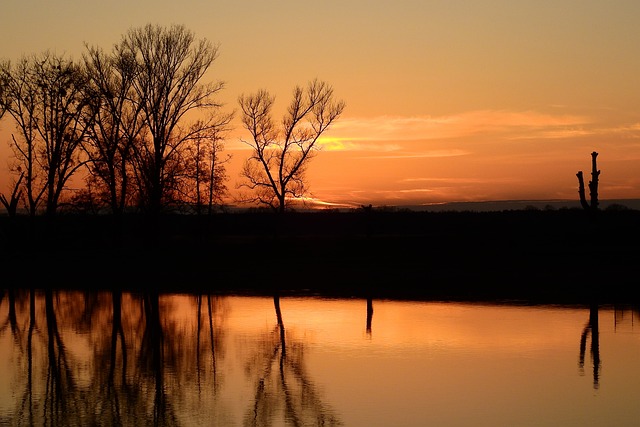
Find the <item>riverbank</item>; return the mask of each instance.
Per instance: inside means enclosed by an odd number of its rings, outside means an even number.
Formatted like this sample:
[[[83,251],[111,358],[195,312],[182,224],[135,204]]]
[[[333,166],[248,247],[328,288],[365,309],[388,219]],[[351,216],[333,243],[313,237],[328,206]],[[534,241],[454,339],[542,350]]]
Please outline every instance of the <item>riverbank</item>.
[[[561,303],[615,302],[634,303],[639,296],[640,248],[640,210],[603,211],[593,215],[578,209],[560,210],[526,210],[491,212],[436,212],[372,211],[294,213],[282,216],[257,212],[214,215],[210,217],[165,216],[152,223],[141,217],[127,217],[117,220],[110,217],[64,216],[50,222],[45,218],[0,218],[4,286],[35,287],[150,289],[174,292],[193,292],[306,295],[408,299],[523,301]]]

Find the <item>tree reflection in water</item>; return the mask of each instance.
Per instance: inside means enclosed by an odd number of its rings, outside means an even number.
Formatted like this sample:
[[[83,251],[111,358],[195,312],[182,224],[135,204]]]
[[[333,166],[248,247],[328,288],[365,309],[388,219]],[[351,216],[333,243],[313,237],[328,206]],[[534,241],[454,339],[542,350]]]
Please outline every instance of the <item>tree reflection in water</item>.
[[[372,325],[373,309],[373,305],[372,298],[367,298],[367,310],[366,329],[366,333],[369,338],[371,337],[372,331]]]
[[[127,316],[123,317],[123,294],[120,290],[107,293],[56,292],[49,288],[42,291],[7,291],[8,315],[0,333],[9,327],[13,338],[15,362],[12,366],[14,377],[5,379],[13,384],[13,391],[22,398],[16,399],[12,419],[0,419],[0,424],[17,425],[151,425],[162,426],[179,424],[168,395],[177,399],[180,381],[175,381],[176,385],[166,383],[165,369],[180,373],[182,366],[172,366],[179,346],[166,338],[177,336],[170,322],[164,327],[160,317],[161,306],[157,292],[137,297],[129,293]],[[138,355],[133,359],[128,356],[131,352]],[[137,303],[142,310],[133,310]]]
[[[151,426],[190,425],[339,425],[343,423],[329,405],[305,365],[309,353],[291,320],[287,323],[286,303],[277,294],[273,298],[274,319],[271,304],[267,306],[267,330],[255,325],[248,329],[249,345],[236,346],[235,324],[227,325],[230,304],[228,299],[205,294],[188,296],[162,295],[157,292],[131,293],[115,289],[108,292],[70,292],[50,290],[13,290],[0,293],[0,336],[4,353],[11,362],[3,379],[10,386],[14,400],[2,402],[5,415],[0,415],[0,425],[122,425]],[[599,343],[598,305],[592,305],[586,326],[576,325],[576,336],[581,329],[579,367],[583,374],[589,346],[593,365],[593,388],[599,388],[601,365]],[[366,334],[372,336],[373,300],[366,299]],[[234,377],[230,370],[238,362],[244,369],[245,377]],[[228,349],[237,349],[239,357],[227,358]],[[227,393],[241,392],[242,401]],[[377,329],[384,336],[384,325],[378,325]],[[361,324],[362,305],[357,305]]]
[[[586,346],[589,335],[591,335],[591,342],[590,351],[593,367],[593,389],[599,389],[599,376],[601,365],[599,343],[599,329],[598,308],[598,304],[592,304],[590,308],[588,321],[584,328],[580,338],[580,344],[579,367],[581,374],[584,374],[584,367],[586,350]]]
[[[266,334],[258,351],[246,362],[245,369],[246,373],[254,378],[255,390],[253,405],[248,409],[244,418],[244,426],[272,426],[279,413],[283,414],[286,424],[294,426],[311,425],[321,425],[325,426],[342,425],[341,421],[332,412],[323,401],[304,366],[304,346],[302,342],[294,340],[292,336],[287,336],[281,309],[279,296],[275,295],[273,300],[276,316],[276,323],[272,330]]]
[[[220,298],[214,297],[213,299],[210,294],[206,296],[207,310],[207,318],[203,321],[204,315],[202,311],[203,295],[199,293],[196,297],[197,312],[196,343],[195,359],[198,391],[200,394],[202,383],[202,375],[206,374],[207,370],[202,363],[202,359],[210,358],[211,362],[211,371],[213,383],[213,392],[217,391],[221,385],[219,381],[218,375],[216,351],[222,349],[223,328],[222,328],[224,317],[219,316],[223,313]],[[210,356],[208,353],[209,349],[201,345],[201,336],[206,333],[203,322],[208,326],[208,336],[210,351]]]
[[[59,329],[53,302],[53,292],[48,288],[45,292],[45,303],[47,338],[47,358],[48,362],[46,395],[45,400],[45,412],[53,425],[62,425],[68,414],[75,414],[84,415],[78,406],[79,402],[76,395],[77,390],[66,350]]]
[[[225,323],[229,313],[224,298],[207,295],[184,296],[182,306],[175,307],[175,295],[164,296],[154,291],[135,294],[116,289],[109,292],[71,292],[48,289],[43,291],[5,291],[0,294],[3,318],[0,322],[0,335],[10,339],[12,363],[5,381],[10,384],[13,395],[18,396],[9,415],[0,415],[0,425],[134,425],[138,426],[205,425],[236,425],[228,399],[218,398],[224,384],[224,372],[217,366],[225,360]],[[284,327],[281,338],[284,344]]]

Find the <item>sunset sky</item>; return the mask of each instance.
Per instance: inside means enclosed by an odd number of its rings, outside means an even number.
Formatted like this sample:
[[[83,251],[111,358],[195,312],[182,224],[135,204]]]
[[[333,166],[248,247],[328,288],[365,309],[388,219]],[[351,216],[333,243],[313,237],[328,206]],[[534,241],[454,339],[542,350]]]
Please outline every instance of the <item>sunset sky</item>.
[[[151,24],[183,24],[199,37],[220,45],[219,55],[206,78],[227,82],[220,98],[228,111],[238,110],[237,96],[265,88],[276,96],[276,108],[286,108],[294,86],[316,78],[329,82],[346,105],[345,112],[325,136],[321,151],[309,167],[308,182],[314,197],[321,202],[354,205],[411,205],[458,201],[578,199],[576,172],[582,169],[590,180],[591,151],[599,152],[601,199],[640,198],[640,8],[638,0],[557,0],[389,1],[373,0],[277,1],[113,0],[109,2],[5,0],[0,15],[0,57],[13,60],[48,49],[80,59],[86,42],[109,50],[129,28]],[[234,157],[229,165],[230,189],[239,181],[238,169],[248,154],[240,139],[249,137],[237,120],[225,150]],[[10,190],[6,169],[11,123],[4,119],[0,124],[0,193]]]

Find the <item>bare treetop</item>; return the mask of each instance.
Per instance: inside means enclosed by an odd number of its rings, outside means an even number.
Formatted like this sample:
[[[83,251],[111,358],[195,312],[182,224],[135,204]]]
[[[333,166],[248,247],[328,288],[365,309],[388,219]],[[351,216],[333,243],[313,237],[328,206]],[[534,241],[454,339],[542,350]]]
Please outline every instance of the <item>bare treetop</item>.
[[[222,105],[213,97],[225,87],[223,81],[203,82],[202,78],[218,55],[218,47],[205,39],[196,39],[194,34],[181,25],[167,27],[148,25],[143,27],[130,29],[116,48],[116,55],[122,58],[134,58],[137,70],[133,83],[134,96],[130,99],[141,113],[143,125],[150,135],[134,147],[134,159],[141,204],[149,213],[155,213],[172,200],[182,168],[180,156],[184,145],[216,130],[228,122],[230,115],[221,115],[219,110]],[[191,123],[186,123],[189,114],[196,111],[203,114],[205,118],[200,115]]]
[[[344,101],[334,99],[333,88],[326,82],[314,79],[304,88],[298,86],[293,89],[293,97],[278,128],[271,116],[275,98],[264,89],[250,95],[241,95],[238,100],[241,107],[243,125],[250,132],[252,139],[244,142],[253,148],[253,153],[246,161],[242,171],[244,181],[239,185],[250,190],[252,194],[241,201],[266,205],[279,212],[284,212],[288,201],[301,198],[307,194],[305,173],[307,164],[318,148],[316,144],[320,137],[342,113],[345,107]]]

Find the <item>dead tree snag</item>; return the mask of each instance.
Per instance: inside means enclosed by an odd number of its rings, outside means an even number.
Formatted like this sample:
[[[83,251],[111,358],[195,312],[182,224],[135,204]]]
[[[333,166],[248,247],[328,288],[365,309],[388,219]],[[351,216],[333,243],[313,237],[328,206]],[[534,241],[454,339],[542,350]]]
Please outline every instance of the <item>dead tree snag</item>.
[[[592,179],[588,185],[590,192],[590,202],[587,202],[585,192],[585,187],[584,183],[583,172],[579,171],[576,175],[578,179],[579,187],[578,191],[581,205],[585,210],[591,210],[593,211],[598,210],[599,201],[598,200],[598,187],[600,170],[597,169],[597,157],[598,153],[594,151],[591,153],[592,159],[592,173],[591,171]]]

